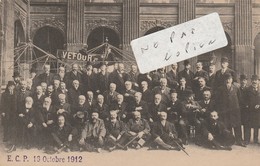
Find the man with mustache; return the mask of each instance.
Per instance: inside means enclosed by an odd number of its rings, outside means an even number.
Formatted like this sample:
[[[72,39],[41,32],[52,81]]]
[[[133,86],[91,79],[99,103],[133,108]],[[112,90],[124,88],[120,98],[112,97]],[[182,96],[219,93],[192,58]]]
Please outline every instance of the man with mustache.
[[[212,149],[225,150],[232,150],[231,146],[235,143],[235,139],[231,132],[228,130],[223,122],[219,121],[218,113],[215,111],[214,111],[210,113],[210,118],[209,118],[205,121],[202,124],[202,139],[203,145],[204,145]]]
[[[81,137],[79,141],[79,143],[81,147],[81,151],[85,150],[86,151],[93,152],[95,151],[99,153],[101,152],[101,148],[103,147],[104,143],[104,138],[106,134],[106,129],[104,123],[105,122],[101,119],[99,119],[99,114],[96,112],[92,112],[91,117],[91,118],[85,125],[84,129],[82,130]]]

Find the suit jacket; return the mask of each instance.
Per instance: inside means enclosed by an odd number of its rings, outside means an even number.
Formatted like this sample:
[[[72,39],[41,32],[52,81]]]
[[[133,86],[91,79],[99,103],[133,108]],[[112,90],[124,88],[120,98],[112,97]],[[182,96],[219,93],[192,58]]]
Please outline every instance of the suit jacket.
[[[250,121],[250,125],[253,127],[259,127],[260,125],[260,108],[256,109],[255,107],[256,105],[260,105],[260,86],[258,86],[258,90],[256,91],[254,90],[252,86],[251,85],[248,89],[248,98],[247,98],[249,109]]]
[[[97,111],[99,114],[99,118],[103,120],[103,121],[107,121],[107,119],[108,119],[110,115],[109,112],[109,108],[107,104],[103,103],[101,107],[97,102],[93,107],[93,110]]]
[[[235,85],[231,85],[231,89],[229,90],[228,91],[227,86],[222,86],[217,89],[216,96],[217,97],[216,100],[218,107],[217,106],[218,110],[220,119],[221,120],[225,123],[226,126],[230,126],[234,127],[242,125],[241,124],[241,119],[239,102],[240,100],[240,90]]]
[[[225,74],[222,74],[221,69],[216,72],[215,79],[215,84],[216,88],[221,87],[219,86],[224,86],[225,84],[225,75],[227,74],[231,74],[232,78],[233,76],[233,81],[236,82],[237,82],[237,76],[234,70],[227,68],[225,72],[223,73]]]
[[[19,117],[21,120],[24,126],[27,128],[27,125],[30,123],[32,123],[35,128],[37,124],[36,121],[37,123],[36,119],[36,115],[37,115],[35,110],[33,108],[29,108],[29,109],[24,108],[21,113],[21,114],[25,115],[23,117]]]
[[[206,112],[202,113],[204,112],[200,112],[199,116],[204,119],[206,119],[210,117],[210,114],[211,112],[216,110],[216,105],[215,100],[211,99],[207,105],[205,101],[206,100],[202,100],[198,102],[201,107],[201,109],[206,109]]]
[[[87,139],[92,137],[96,138],[101,137],[105,137],[106,133],[106,129],[104,123],[105,122],[101,119],[98,119],[96,123],[94,125],[91,121],[87,121],[87,123],[85,125],[84,129],[83,129],[81,134],[81,138]]]
[[[97,90],[101,91],[100,92],[100,94],[103,94],[109,87],[109,79],[108,81],[109,74],[107,72],[103,75],[101,72],[97,74],[97,83],[96,81],[97,86]]]
[[[11,95],[9,91],[8,90],[7,88],[3,94],[2,93],[1,100],[1,113],[5,113],[5,120],[9,121],[10,120],[12,122],[16,121],[18,113],[17,115],[17,107],[16,109],[17,104],[16,100],[17,100],[16,96],[16,92],[15,89],[12,95]],[[11,122],[10,124],[12,124]]]
[[[149,109],[151,117],[153,120],[154,121],[158,121],[159,119],[158,112],[167,111],[167,106],[163,103],[162,102],[158,105],[155,105],[153,102],[150,106]]]
[[[218,120],[217,119],[216,124],[214,124],[208,119],[202,123],[202,127],[201,128],[203,137],[207,140],[208,138],[208,134],[210,133],[212,134],[214,138],[223,138],[223,136],[225,133],[229,133],[229,132],[226,127],[224,123]]]
[[[97,87],[97,76],[96,74],[92,72],[90,75],[87,75],[87,73],[83,73],[82,78],[83,85],[82,88],[83,86],[82,90],[83,88],[83,93],[86,93],[88,91],[93,91],[91,92],[96,93]]]
[[[37,110],[42,107],[44,100],[46,96],[45,95],[41,95],[41,96],[42,97],[38,98],[37,94],[35,94],[32,96],[33,100],[33,107]]]
[[[178,94],[178,99],[181,99],[179,100],[184,101],[186,97],[188,91],[192,91],[191,87],[187,86],[186,86],[182,91],[181,86],[178,86],[176,90]]]
[[[142,100],[148,103],[149,104],[153,102],[153,93],[150,89],[146,89],[148,90],[142,91]]]
[[[178,73],[178,78],[180,79],[182,77],[186,78],[186,85],[190,87],[192,87],[194,77],[194,73],[191,71],[190,70],[188,74],[187,71],[185,69],[181,71]]]
[[[134,94],[137,92],[135,90],[131,89],[129,90],[124,90],[123,92],[124,98],[124,102],[125,102],[130,105],[135,102],[134,101],[135,99],[134,98]],[[127,93],[129,96],[126,96]]]
[[[66,124],[61,128],[60,129],[59,125],[55,125],[52,130],[52,135],[56,135],[54,136],[60,139],[59,140],[63,143],[67,142],[68,141],[68,137],[71,133],[72,136],[76,136],[77,134],[77,130],[69,124],[68,123],[64,123]]]
[[[109,105],[109,110],[119,110],[118,115],[118,119],[121,120],[126,120],[121,116],[126,115],[128,114],[128,107],[127,103],[123,102],[119,105],[119,103],[115,101]]]
[[[127,131],[126,124],[125,126],[124,122],[118,120],[117,119],[115,123],[112,123],[109,119],[105,125],[106,129],[106,134],[107,136],[111,135],[115,137],[116,139],[120,133],[121,136],[122,135]]]
[[[44,127],[42,125],[42,123],[46,123],[46,125],[48,120],[53,120],[53,124],[47,126],[49,127],[53,127],[56,123],[57,125],[56,113],[55,108],[52,106],[51,105],[48,111],[47,110],[47,109],[42,107],[38,110],[36,111],[37,113],[37,123],[40,127]]]
[[[105,91],[103,95],[104,97],[104,102],[109,105],[114,102],[116,101],[117,97],[117,95],[120,93],[116,92],[116,91],[111,94],[113,95],[111,95],[109,90],[108,90],[106,91]]]
[[[178,75],[177,70],[175,74],[175,72],[172,71],[174,70],[170,70],[170,71],[166,73],[166,77],[168,81],[168,84],[170,88],[176,89],[176,88],[178,85]]]
[[[178,122],[182,117],[182,104],[180,100],[178,98],[174,103],[172,102],[169,103],[168,108],[169,108],[171,109],[167,111],[168,113],[167,119],[171,122]]]
[[[117,85],[116,90],[118,92],[122,94],[124,92],[125,88],[125,82],[130,80],[129,75],[126,73],[122,73],[122,78],[119,74],[117,70],[113,71],[115,72],[110,73],[109,78],[109,84],[111,83],[115,83]]]
[[[207,83],[207,87],[208,86],[213,89],[217,88],[216,87],[215,79],[216,75],[216,73],[215,73],[211,75],[209,75],[209,79]]]
[[[66,72],[62,78],[61,74],[60,76],[59,73],[58,73],[54,75],[54,80],[59,80],[61,82],[65,82],[66,84],[65,79]]]
[[[71,87],[68,91],[68,102],[71,106],[73,109],[78,105],[79,101],[79,99],[78,99],[81,94],[82,96],[82,92],[80,88],[80,86],[77,90],[73,87]]]
[[[134,103],[129,106],[130,107],[131,107],[128,116],[129,114],[129,119],[133,118],[132,116],[132,112],[136,110],[138,107],[143,109],[139,110],[137,110],[141,113],[141,117],[144,119],[149,120],[151,117],[150,113],[148,111],[148,104],[144,101],[141,100],[139,103],[134,102]]]
[[[184,119],[192,120],[197,117],[196,116],[197,113],[193,112],[197,109],[199,109],[200,111],[201,107],[197,101],[192,101],[191,103],[186,100],[185,99],[182,103],[182,114]],[[191,107],[188,107],[189,104],[191,104]]]
[[[27,90],[26,89],[23,93],[20,89],[18,92],[17,90],[16,97],[16,103],[17,101],[16,105],[16,109],[18,114],[23,111],[23,110],[25,107],[25,98],[31,96],[31,92]]]
[[[152,128],[152,132],[151,133],[154,138],[160,137],[160,138],[164,140],[164,138],[169,136],[170,133],[172,133],[175,139],[176,137],[177,139],[178,135],[176,129],[173,123],[171,123],[168,121],[167,120],[164,127],[161,122],[162,121],[157,121],[159,122],[155,122]]]
[[[161,91],[161,87],[159,86],[158,86],[154,88],[153,91],[153,97],[157,94],[161,94],[162,96],[162,102],[166,105],[169,103],[170,99],[170,93],[171,89],[167,87],[165,88],[164,92]]]
[[[199,88],[194,89],[195,96],[195,100],[198,101],[203,100],[203,92],[205,89],[209,89],[209,87],[205,86],[203,88],[197,87]]]
[[[72,87],[72,83],[74,80],[78,80],[81,86],[82,86],[82,74],[78,72],[77,71],[77,75],[75,75],[71,70],[69,73],[68,71],[65,75],[65,79],[64,77],[67,89],[70,89]]]
[[[203,70],[197,71],[194,73],[194,78],[198,77],[202,77],[205,78],[206,82],[209,80],[209,76],[207,72],[206,71],[202,69]]]
[[[48,77],[46,73],[43,73],[41,74],[37,77],[38,83],[39,86],[42,82],[48,83],[46,84],[49,85],[53,84],[54,76],[54,74],[53,73],[49,73]]]
[[[141,118],[138,122],[133,119],[130,119],[128,123],[127,122],[127,127],[128,131],[132,131],[133,132],[138,133],[142,131],[146,134],[149,134],[151,129],[150,128],[149,124],[147,120]]]

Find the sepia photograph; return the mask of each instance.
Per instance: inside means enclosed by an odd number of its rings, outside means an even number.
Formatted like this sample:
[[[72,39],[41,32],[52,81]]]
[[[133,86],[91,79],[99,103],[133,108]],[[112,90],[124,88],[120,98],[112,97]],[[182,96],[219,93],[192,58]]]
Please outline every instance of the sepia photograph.
[[[260,0],[0,0],[0,166],[119,166],[145,166],[180,166],[260,166],[260,138],[259,134],[260,122]]]

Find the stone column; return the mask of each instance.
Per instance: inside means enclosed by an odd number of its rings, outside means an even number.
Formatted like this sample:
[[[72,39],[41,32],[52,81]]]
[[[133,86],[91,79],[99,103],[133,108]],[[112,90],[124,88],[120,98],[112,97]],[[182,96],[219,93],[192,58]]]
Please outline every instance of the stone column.
[[[78,51],[84,47],[84,5],[84,0],[68,0],[67,9],[67,50],[72,51]]]
[[[130,44],[131,40],[135,39],[139,37],[139,14],[140,0],[123,0],[123,43],[123,49],[126,50],[131,51],[131,49]]]
[[[253,52],[252,31],[252,0],[237,0],[235,6],[235,58],[235,70],[236,70],[238,74],[246,74],[250,77],[254,72],[254,57]]]
[[[185,22],[196,18],[196,0],[179,0],[178,21],[179,25],[180,24]],[[191,66],[191,70],[194,70],[195,68],[194,64],[197,62],[197,57],[196,57],[189,59],[192,67]],[[182,62],[180,63],[179,64],[179,70],[181,70],[185,67],[183,67],[183,62]]]
[[[10,80],[12,80],[12,77],[14,69],[13,64],[14,66],[14,0],[2,0],[3,5],[2,7],[1,16],[3,26],[2,33],[2,38],[3,42],[2,45],[1,58],[1,72],[0,72],[2,80],[1,79],[1,83],[4,85]]]

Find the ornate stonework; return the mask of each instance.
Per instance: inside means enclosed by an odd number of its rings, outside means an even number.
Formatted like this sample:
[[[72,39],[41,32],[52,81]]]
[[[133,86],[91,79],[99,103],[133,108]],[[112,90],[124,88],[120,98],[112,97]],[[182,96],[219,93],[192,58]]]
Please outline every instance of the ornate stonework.
[[[233,26],[232,22],[223,22],[222,24],[225,31],[231,31],[229,32],[233,31]]]
[[[47,17],[40,19],[33,19],[31,22],[31,32],[32,34],[30,35],[34,36],[34,35],[38,29],[44,27],[44,26],[48,26],[56,28],[60,30],[64,35],[65,37],[66,31],[66,20],[65,16],[63,17],[64,16],[56,17],[58,16],[54,16],[52,17]]]
[[[15,6],[15,14],[16,20],[20,20],[23,27],[24,31],[26,30],[26,21],[27,13],[22,10],[16,5]]]
[[[149,30],[150,29],[156,27],[162,27],[167,28],[173,26],[177,24],[177,21],[166,21],[160,20],[156,19],[158,20],[142,20],[140,26],[139,31],[140,29],[141,34],[143,34]]]
[[[253,42],[258,33],[260,33],[260,21],[255,21],[257,22],[253,22]]]
[[[116,33],[120,36],[121,36],[122,29],[121,25],[121,21],[115,20],[109,20],[105,18],[103,18],[96,20],[97,19],[93,20],[85,20],[86,34],[88,36],[90,32],[94,29],[98,27],[107,27],[112,29],[115,30]]]

